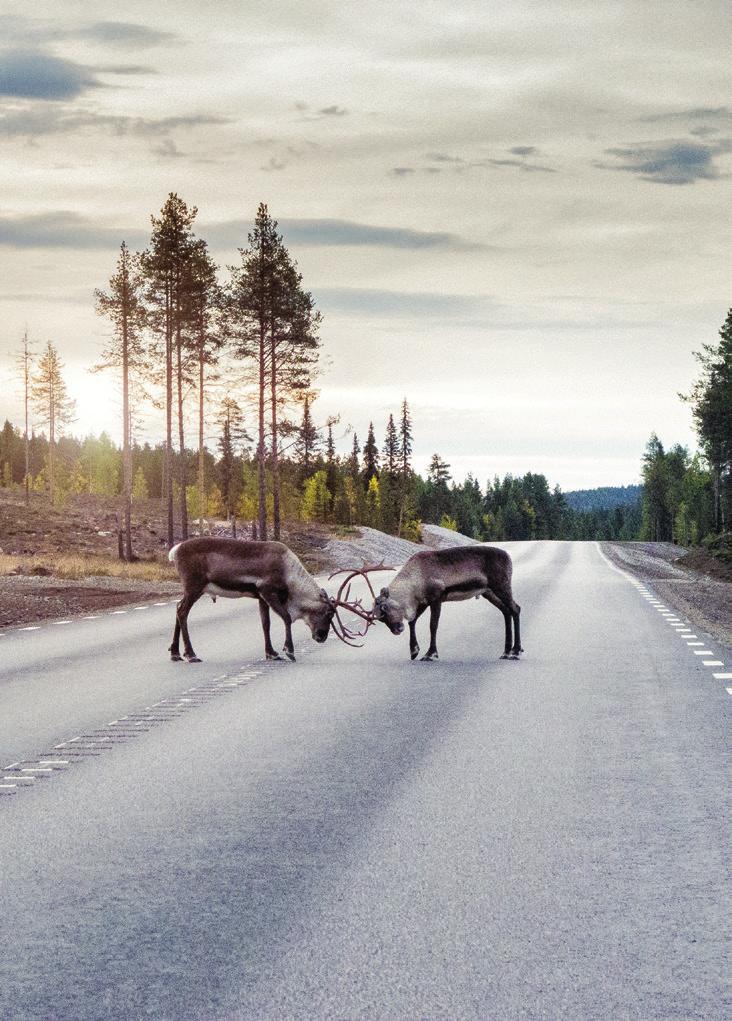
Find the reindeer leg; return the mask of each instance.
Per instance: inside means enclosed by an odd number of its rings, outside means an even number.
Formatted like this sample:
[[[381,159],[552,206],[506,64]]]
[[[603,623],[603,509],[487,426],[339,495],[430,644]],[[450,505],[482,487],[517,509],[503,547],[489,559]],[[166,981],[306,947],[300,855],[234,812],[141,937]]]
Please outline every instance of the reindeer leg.
[[[510,607],[513,619],[514,631],[514,643],[511,651],[512,657],[518,659],[520,653],[524,651],[521,645],[520,634],[520,625],[519,620],[521,607],[511,598]]]
[[[177,618],[177,611],[176,613],[176,620],[174,628],[174,632],[172,642],[168,650],[171,654],[171,661],[181,661],[182,659],[179,648],[180,629],[180,625]]]
[[[292,621],[284,603],[276,591],[268,590],[266,596],[260,589],[260,598],[265,599],[268,606],[283,620],[286,635],[285,640],[284,650],[287,657],[290,661],[295,661],[294,646],[292,635]]]
[[[202,594],[202,590],[185,594],[177,606],[177,621],[176,630],[179,630],[182,635],[184,644],[184,658],[189,662],[201,662],[200,658],[196,656],[191,643],[187,623],[188,616],[192,607]],[[175,634],[174,637],[174,642],[170,652],[174,654],[177,644]]]
[[[504,651],[501,658],[506,660],[510,657],[512,649],[512,613],[505,603],[490,589],[482,593],[483,597],[499,609],[504,616],[505,628],[505,636]]]
[[[422,657],[422,661],[433,661],[439,658],[436,642],[436,638],[441,611],[442,601],[438,599],[430,604],[430,644],[426,654]]]
[[[268,605],[262,598],[258,599],[260,616],[265,642],[265,655],[267,660],[280,660],[282,659],[272,646],[270,634],[270,610]]]
[[[414,619],[409,622],[409,633],[410,655],[412,660],[416,659],[420,650],[416,635],[416,622],[417,620],[427,608],[427,603],[418,609]]]

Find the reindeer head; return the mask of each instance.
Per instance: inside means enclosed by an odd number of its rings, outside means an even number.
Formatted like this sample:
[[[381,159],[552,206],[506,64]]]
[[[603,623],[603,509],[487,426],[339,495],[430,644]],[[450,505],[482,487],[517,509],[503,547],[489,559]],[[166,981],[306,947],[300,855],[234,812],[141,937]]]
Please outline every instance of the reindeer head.
[[[328,636],[337,607],[335,602],[328,594],[325,589],[320,589],[318,602],[312,605],[303,611],[303,617],[311,631],[313,639],[319,643],[324,643]]]
[[[384,622],[393,634],[398,635],[404,631],[404,624],[405,614],[402,606],[391,598],[388,587],[383,587],[374,601],[374,607],[372,612],[374,620]]]

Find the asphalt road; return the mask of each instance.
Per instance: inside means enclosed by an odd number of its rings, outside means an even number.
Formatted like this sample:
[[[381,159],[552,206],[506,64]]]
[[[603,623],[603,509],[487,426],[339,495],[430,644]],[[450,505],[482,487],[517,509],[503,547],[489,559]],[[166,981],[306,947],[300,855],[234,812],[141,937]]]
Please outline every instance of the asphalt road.
[[[302,624],[296,625],[297,664],[264,664],[257,608],[250,602],[202,602],[191,613],[191,633],[202,665],[167,662],[173,606],[153,607],[0,635],[0,789],[0,1017],[9,1021],[107,1021],[148,1018],[173,1021],[552,1019],[721,1019],[728,1015],[729,724],[732,653],[653,602],[653,594],[610,566],[593,543],[505,544],[512,552],[525,655],[520,662],[501,661],[503,618],[483,600],[447,605],[442,612],[439,663],[410,663],[406,638],[374,627],[361,650],[311,643]]]

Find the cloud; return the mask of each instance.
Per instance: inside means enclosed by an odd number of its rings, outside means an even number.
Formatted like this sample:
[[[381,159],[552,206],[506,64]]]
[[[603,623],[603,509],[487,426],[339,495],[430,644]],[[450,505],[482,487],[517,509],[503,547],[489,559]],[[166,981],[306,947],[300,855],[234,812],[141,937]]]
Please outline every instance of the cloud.
[[[79,29],[76,33],[79,37],[91,39],[114,46],[137,49],[172,43],[178,38],[174,33],[159,30],[137,23],[113,21],[100,21]]]
[[[79,25],[75,27],[63,27],[56,21],[33,19],[16,16],[0,16],[0,37],[18,43],[35,45],[69,39],[87,39],[118,48],[138,49],[167,44],[177,41],[180,37],[171,32],[154,29],[138,23],[115,21],[103,21]]]
[[[428,318],[432,320],[446,318],[453,320],[479,315],[486,308],[486,299],[471,295],[459,295],[435,293],[393,291],[344,287],[340,288],[315,288],[314,296],[320,308],[325,312],[362,316],[381,317]]]
[[[55,57],[38,50],[9,50],[0,55],[0,96],[58,101],[73,99],[99,84],[87,68],[67,60]]]
[[[367,246],[413,250],[427,249],[446,250],[476,249],[480,247],[453,234],[376,226],[336,219],[285,219],[278,223],[288,245],[307,247]],[[76,213],[60,210],[35,215],[0,217],[0,245],[21,248],[63,247],[85,249],[118,247],[123,238],[132,249],[145,247],[149,237],[142,231],[101,225]],[[197,225],[196,233],[218,249],[235,249],[246,245],[251,222],[242,220],[233,220],[218,223]],[[172,143],[155,150],[160,155],[166,157],[182,156]]]
[[[35,248],[116,249],[124,239],[131,248],[144,248],[148,242],[148,235],[140,231],[128,231],[112,227],[100,226],[74,212],[58,211],[36,215],[0,218],[0,246],[16,248]]]
[[[509,152],[514,155],[523,157],[535,155],[539,152],[535,146],[515,146],[510,149]]]
[[[392,176],[402,177],[410,175],[416,172],[414,167],[401,166],[397,166],[392,168],[389,172]]]
[[[427,153],[425,158],[433,162],[463,165],[465,162],[463,158],[440,152],[434,152],[430,153]]]
[[[116,136],[158,137],[174,130],[231,123],[229,119],[204,114],[163,118],[151,118],[105,115],[88,112],[78,112],[69,107],[59,107],[55,104],[35,106],[29,109],[8,110],[0,112],[0,137],[22,137],[33,139],[50,135],[65,134],[87,129],[105,131]]]
[[[603,169],[621,170],[632,173],[644,180],[662,184],[677,185],[689,184],[699,180],[717,180],[722,175],[714,162],[714,156],[732,150],[730,142],[720,142],[713,146],[689,141],[669,141],[659,143],[607,149],[605,154],[617,158],[615,163],[596,162],[595,165]]]
[[[375,226],[341,219],[281,219],[277,225],[288,245],[307,247],[375,247],[411,250],[473,250],[482,247],[451,233],[423,231],[405,228]],[[247,234],[251,227],[251,223],[243,220],[232,220],[201,226],[200,233],[217,249],[242,247],[246,245]]]
[[[723,125],[732,123],[732,108],[725,106],[718,107],[699,107],[676,111],[660,112],[639,118],[640,122],[648,123],[685,122],[702,120],[707,121],[715,121]]]
[[[335,104],[321,109],[317,113],[326,116],[333,116],[340,117],[348,114],[348,110]]]
[[[529,172],[557,173],[556,169],[542,164],[531,164],[519,159],[503,158],[505,159],[489,158],[476,165],[485,165],[501,167],[516,167],[523,171]]]

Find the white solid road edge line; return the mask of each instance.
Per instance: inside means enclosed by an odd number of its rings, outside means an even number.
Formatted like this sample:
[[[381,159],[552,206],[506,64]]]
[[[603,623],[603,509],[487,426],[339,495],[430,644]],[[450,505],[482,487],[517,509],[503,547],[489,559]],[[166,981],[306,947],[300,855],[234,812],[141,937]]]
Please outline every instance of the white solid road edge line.
[[[732,672],[720,672],[718,673],[714,673],[713,676],[715,679],[722,680],[732,680]]]

